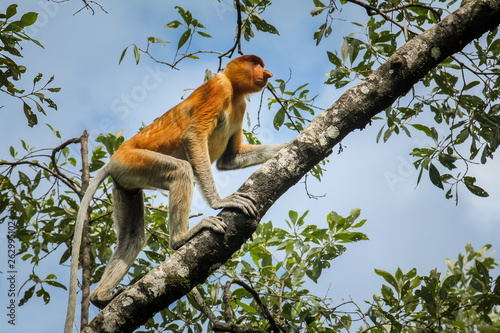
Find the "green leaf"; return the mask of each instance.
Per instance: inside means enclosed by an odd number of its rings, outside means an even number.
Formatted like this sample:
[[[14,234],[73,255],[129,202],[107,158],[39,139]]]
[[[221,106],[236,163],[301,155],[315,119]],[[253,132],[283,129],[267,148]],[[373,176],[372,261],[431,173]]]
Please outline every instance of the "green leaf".
[[[432,316],[436,316],[436,304],[435,300],[430,291],[426,286],[422,286],[421,291],[420,289],[420,294],[425,303],[426,303],[427,309]]]
[[[241,308],[248,313],[257,313],[256,309],[253,307],[242,302],[238,300],[237,299],[237,303]]]
[[[476,268],[482,278],[482,282],[486,285],[488,285],[490,282],[490,277],[488,269],[479,261],[476,260]]]
[[[484,287],[480,280],[479,280],[476,278],[472,278],[472,279],[470,283],[471,287],[472,287],[476,290],[482,293],[483,291],[484,293]]]
[[[178,21],[176,20],[174,21],[173,21],[165,25],[165,28],[170,29],[175,29],[181,25],[182,24]]]
[[[316,41],[316,45],[320,45],[319,44],[324,35],[324,33],[326,29],[326,23],[323,23],[313,35],[313,39],[317,40]]]
[[[121,55],[119,61],[119,63],[120,65],[125,55],[127,50],[128,50],[128,47],[124,49]]]
[[[198,34],[204,37],[208,38],[212,38],[212,36],[207,33],[199,31],[197,31]]]
[[[312,15],[310,16],[315,16],[321,14],[322,11],[326,9],[326,7],[317,7],[313,9],[312,9],[310,13]]]
[[[463,181],[467,188],[472,193],[480,197],[488,197],[489,195],[485,190],[478,186],[473,184],[476,182],[476,178],[474,177],[466,176]]]
[[[441,179],[440,174],[437,168],[431,163],[429,166],[429,174],[431,182],[436,186],[442,189],[444,189]]]
[[[329,51],[327,51],[328,58],[331,63],[338,67],[342,66],[342,62],[338,56],[333,53]]]
[[[184,32],[179,40],[178,45],[178,50],[188,41],[192,33],[190,28]]]
[[[31,127],[32,127],[38,123],[37,118],[37,117],[33,112],[31,108],[28,104],[24,102],[23,105],[23,107],[24,113],[28,121],[28,125]]]
[[[311,270],[307,270],[307,276],[316,283],[317,283],[318,278],[321,276],[322,270],[321,264],[321,260],[319,258],[315,260],[314,261]]]
[[[462,89],[467,90],[468,90],[480,84],[480,82],[478,81],[474,81],[468,84]]]
[[[137,64],[139,64],[140,58],[140,52],[137,46],[135,44],[134,47],[134,55],[136,63]]]
[[[148,37],[148,41],[151,43],[159,43],[165,46],[166,44],[167,43],[163,40],[157,37]]]
[[[449,276],[443,281],[442,289],[448,290],[453,287],[456,286],[458,282],[460,282],[462,276],[460,274],[457,274]]]
[[[375,273],[380,276],[381,276],[390,284],[395,288],[396,288],[397,290],[398,286],[396,279],[388,272],[387,271],[375,268]]]
[[[431,128],[430,130],[427,126],[419,124],[410,124],[411,126],[420,131],[424,132],[427,136],[432,137],[432,135]]]
[[[7,8],[6,13],[6,17],[4,18],[8,19],[12,17],[17,13],[17,9],[18,5],[16,4],[12,4]]]
[[[285,109],[283,108],[281,108],[276,114],[273,120],[273,124],[276,130],[280,130],[279,129],[283,124],[285,117]]]
[[[47,283],[47,284],[52,286],[55,287],[60,288],[66,290],[67,290],[67,287],[62,284],[59,282],[51,280],[45,282]]]
[[[28,12],[21,17],[21,20],[20,20],[24,28],[25,27],[30,26],[36,22],[38,15],[38,13],[32,12]]]
[[[346,62],[349,55],[349,48],[350,48],[346,38],[345,37],[341,47],[341,54],[343,62],[344,63]]]
[[[257,29],[257,30],[273,34],[279,35],[279,31],[272,25],[257,15],[253,14],[255,15],[251,15],[250,19]]]

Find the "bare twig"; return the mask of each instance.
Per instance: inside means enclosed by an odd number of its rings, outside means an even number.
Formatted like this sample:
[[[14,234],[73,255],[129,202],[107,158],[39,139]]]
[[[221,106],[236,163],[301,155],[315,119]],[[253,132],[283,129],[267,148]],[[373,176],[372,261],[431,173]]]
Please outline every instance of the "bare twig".
[[[95,12],[91,5],[93,5],[92,4],[97,6],[100,7],[101,10],[107,14],[108,12],[104,9],[102,5],[96,1],[90,0],[82,0],[84,4],[84,6],[72,15],[75,15],[82,11],[82,10],[87,9],[91,11],[93,16],[95,13]],[[53,0],[53,2],[66,2],[64,1],[55,1]]]
[[[236,49],[237,47],[238,51],[238,54],[242,55],[243,53],[241,47],[241,31],[242,26],[241,9],[241,5],[239,0],[235,0],[234,3],[236,8],[237,14],[237,30],[236,39],[234,44],[232,48],[225,53],[220,55],[219,58],[219,71],[221,70],[222,66],[222,58],[225,57],[231,57]]]
[[[72,138],[63,143],[52,150],[51,159],[55,171],[60,177],[61,178],[68,180],[67,181],[71,183],[73,182],[71,179],[61,172],[57,164],[56,156],[57,152],[63,149],[67,146],[74,143],[80,143],[82,139],[83,138]],[[79,196],[81,199],[83,196],[82,190],[77,190],[76,187],[71,187]],[[84,134],[85,135],[86,131]]]
[[[415,35],[420,35],[416,32],[411,30],[407,27],[405,27],[398,22],[391,18],[391,17],[381,10],[366,3],[360,0],[347,0],[347,1],[362,7],[365,8],[366,11],[369,16],[379,15],[383,17],[386,20],[397,26],[402,30],[405,30]]]

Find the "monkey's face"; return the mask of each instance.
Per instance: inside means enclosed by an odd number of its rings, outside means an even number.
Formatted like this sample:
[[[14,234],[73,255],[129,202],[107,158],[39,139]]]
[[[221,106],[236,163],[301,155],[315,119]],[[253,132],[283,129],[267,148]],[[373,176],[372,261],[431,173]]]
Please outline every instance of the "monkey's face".
[[[266,70],[259,65],[254,65],[253,73],[254,81],[255,85],[261,89],[258,90],[260,90],[266,86],[268,79],[272,77],[273,75],[272,73]]]
[[[244,55],[233,60],[227,64],[224,74],[231,80],[233,87],[241,93],[253,93],[261,91],[266,85],[269,78],[273,76],[273,74],[264,69],[264,65],[263,61],[260,57],[253,55]]]

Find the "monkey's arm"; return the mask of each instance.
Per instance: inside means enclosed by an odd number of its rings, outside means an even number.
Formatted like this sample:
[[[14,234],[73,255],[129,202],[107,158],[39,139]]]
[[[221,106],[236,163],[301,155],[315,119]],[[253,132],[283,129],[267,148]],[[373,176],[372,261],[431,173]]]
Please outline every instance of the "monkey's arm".
[[[227,148],[223,155],[219,159],[216,164],[216,165],[219,170],[230,170],[244,168],[263,163],[273,156],[280,150],[289,144],[285,143],[273,145],[258,145],[244,144],[242,143],[243,135],[241,131],[231,138]]]
[[[217,209],[222,208],[236,208],[242,210],[246,215],[254,217],[257,210],[252,199],[247,195],[242,193],[236,192],[222,199],[217,190],[210,162],[208,144],[208,134],[199,131],[200,126],[193,126],[184,133],[182,140],[183,144],[188,160],[192,166],[194,174],[203,196],[211,208]]]

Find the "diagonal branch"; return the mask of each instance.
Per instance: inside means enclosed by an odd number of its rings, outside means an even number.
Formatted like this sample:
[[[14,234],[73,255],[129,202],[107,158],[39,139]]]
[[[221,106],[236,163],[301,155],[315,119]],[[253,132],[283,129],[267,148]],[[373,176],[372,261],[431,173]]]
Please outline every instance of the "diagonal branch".
[[[414,85],[443,60],[462,49],[469,43],[500,24],[500,0],[470,0],[461,8],[449,15],[436,25],[405,44],[370,76],[362,82],[347,91],[331,106],[313,120],[310,124],[288,147],[283,149],[254,173],[238,190],[254,197],[261,216],[256,219],[249,218],[238,211],[226,209],[219,214],[227,224],[226,234],[220,235],[206,229],[172,255],[169,259],[154,269],[134,285],[114,299],[104,310],[100,312],[83,332],[130,332],[144,323],[155,314],[186,294],[195,286],[205,281],[207,277],[231,257],[252,234],[256,228],[260,219],[281,195],[300,180],[312,167],[331,153],[334,146],[356,129],[364,128],[374,116],[383,111],[399,97],[408,92]]]
[[[231,295],[230,288],[233,283],[235,283],[241,286],[251,294],[254,299],[261,309],[264,316],[268,321],[270,325],[273,332],[281,332],[279,331],[287,332],[282,327],[278,327],[278,324],[266,306],[262,301],[260,297],[256,291],[246,283],[244,281],[237,279],[232,279],[228,281],[227,280],[224,290],[225,316],[227,322],[232,324],[232,316],[233,316],[230,299]],[[214,330],[218,326],[214,325]],[[220,328],[223,329],[222,325]]]

